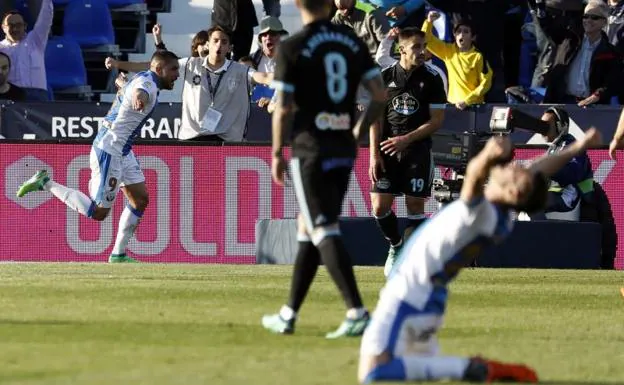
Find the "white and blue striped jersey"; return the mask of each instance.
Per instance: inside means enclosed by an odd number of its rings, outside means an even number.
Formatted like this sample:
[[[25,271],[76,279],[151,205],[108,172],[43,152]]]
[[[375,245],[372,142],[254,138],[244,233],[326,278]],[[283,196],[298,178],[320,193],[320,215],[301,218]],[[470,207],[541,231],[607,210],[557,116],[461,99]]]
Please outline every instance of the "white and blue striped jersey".
[[[134,140],[140,133],[141,128],[150,117],[158,102],[159,89],[156,74],[150,71],[147,71],[138,73],[132,78],[128,82],[118,94],[111,108],[105,117],[105,121],[92,145],[112,155],[127,155],[130,151]],[[143,90],[148,94],[149,98],[147,103],[144,107],[143,111],[137,111],[132,108],[133,95],[136,89]]]
[[[510,234],[513,226],[513,219],[509,210],[504,210],[482,198],[470,205],[460,199],[444,207],[417,230],[410,238],[402,249],[396,264],[381,294],[381,302],[385,296],[404,301],[423,312],[444,313],[447,295],[447,285],[457,274],[461,268],[469,264],[490,244],[497,243]]]

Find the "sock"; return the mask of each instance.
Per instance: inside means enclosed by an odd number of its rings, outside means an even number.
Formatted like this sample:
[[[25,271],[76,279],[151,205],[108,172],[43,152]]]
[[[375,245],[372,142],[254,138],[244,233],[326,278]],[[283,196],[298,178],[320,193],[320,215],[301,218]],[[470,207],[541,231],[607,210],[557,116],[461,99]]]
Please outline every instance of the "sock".
[[[400,233],[399,234],[398,222],[397,218],[394,212],[392,210],[378,217],[375,217],[377,224],[385,238],[389,241],[392,246],[398,246],[402,240]]]
[[[96,205],[87,195],[77,190],[72,189],[50,180],[44,185],[44,189],[52,193],[57,198],[69,207],[74,210],[85,216],[90,217]]]
[[[362,302],[355,278],[351,262],[347,251],[342,242],[340,236],[333,235],[324,237],[317,246],[321,258],[333,280],[339,289],[344,299],[348,309],[355,308],[359,308],[363,307]]]
[[[309,238],[298,235],[298,253],[294,265],[293,274],[291,282],[290,297],[287,306],[295,312],[298,312],[305,298],[318,269],[320,261],[320,256],[318,250],[313,244]]]
[[[288,321],[292,319],[296,318],[297,314],[291,307],[287,305],[283,305],[281,309],[280,310],[279,314],[282,319]]]
[[[469,359],[465,358],[437,356],[428,357],[422,356],[404,356],[395,358],[389,362],[378,366],[371,371],[366,378],[366,382],[396,380],[427,381],[448,379],[453,380],[462,380],[469,363]]]
[[[367,309],[364,307],[360,307],[358,308],[352,308],[348,309],[346,314],[346,318],[353,320],[355,320],[361,318],[367,313]]]
[[[409,238],[418,227],[427,220],[425,214],[412,214],[408,215],[408,224],[404,232],[403,241],[407,241]]]
[[[118,231],[115,243],[112,252],[113,255],[120,255],[125,254],[125,250],[130,239],[134,233],[137,226],[144,212],[139,211],[128,204],[123,211],[120,218]]]

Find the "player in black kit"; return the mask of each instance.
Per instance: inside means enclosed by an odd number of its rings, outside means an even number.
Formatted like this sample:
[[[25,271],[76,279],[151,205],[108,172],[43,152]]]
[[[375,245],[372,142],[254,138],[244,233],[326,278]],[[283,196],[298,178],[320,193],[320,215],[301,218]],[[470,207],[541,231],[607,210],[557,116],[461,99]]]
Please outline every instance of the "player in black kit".
[[[327,334],[327,338],[361,335],[369,320],[369,314],[361,300],[350,259],[341,239],[338,219],[357,151],[357,139],[362,128],[366,129],[382,115],[385,104],[386,94],[380,72],[373,62],[364,43],[347,27],[334,25],[329,21],[331,0],[297,0],[296,4],[300,9],[304,26],[302,30],[282,43],[278,50],[274,86],[278,95],[277,107],[273,115],[273,143],[272,176],[277,185],[283,185],[285,166],[282,150],[283,133],[292,131],[292,158],[290,166],[291,176],[300,209],[298,220],[298,253],[295,261],[289,300],[277,314],[265,315],[262,320],[263,326],[272,332],[286,334],[293,333],[297,314],[317,271],[320,261],[324,263],[342,295],[347,307],[346,318],[335,332]],[[367,110],[355,124],[354,119],[356,91],[361,82],[372,95],[372,101]]]
[[[374,124],[370,131],[370,160],[369,173],[372,184],[371,199],[373,214],[383,234],[390,243],[390,247],[383,274],[388,276],[404,240],[425,220],[425,200],[430,196],[434,171],[431,149],[432,142],[431,135],[442,126],[446,97],[443,82],[437,72],[426,65],[424,53],[426,49],[425,36],[420,30],[413,28],[405,28],[399,32],[398,41],[400,53],[399,62],[383,71],[382,75],[389,94],[384,118],[380,124]],[[403,238],[399,232],[397,218],[392,209],[394,197],[404,194],[409,223]]]

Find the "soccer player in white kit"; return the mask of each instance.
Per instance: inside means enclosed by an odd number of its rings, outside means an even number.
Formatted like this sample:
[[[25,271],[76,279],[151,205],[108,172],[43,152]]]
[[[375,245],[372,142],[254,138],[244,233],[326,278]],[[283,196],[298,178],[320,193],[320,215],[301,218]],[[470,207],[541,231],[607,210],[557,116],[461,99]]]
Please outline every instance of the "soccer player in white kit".
[[[129,201],[121,215],[116,241],[109,259],[109,263],[138,262],[125,254],[126,247],[140,221],[148,202],[148,194],[143,173],[132,150],[133,141],[158,104],[158,96],[161,89],[171,90],[179,75],[178,57],[173,53],[168,51],[158,51],[151,57],[150,70],[136,74],[120,91],[94,141],[90,153],[91,178],[89,184],[89,196],[51,180],[46,170],[41,170],[19,187],[16,196],[21,197],[32,191],[47,190],[72,209],[94,220],[102,221],[108,216],[120,187]]]
[[[533,212],[533,208],[543,207],[547,201],[548,178],[574,157],[589,147],[600,144],[600,134],[594,129],[590,129],[583,138],[557,154],[543,156],[526,167],[508,161],[514,156],[509,137],[496,137],[489,140],[483,149],[468,165],[459,199],[443,208],[411,236],[382,291],[370,324],[363,336],[361,344],[358,378],[361,383],[380,381],[429,381],[446,379],[475,382],[509,381],[520,382],[537,382],[537,376],[534,370],[524,365],[508,364],[481,358],[468,358],[439,355],[436,334],[442,324],[448,295],[447,284],[489,244],[498,242],[510,234],[512,227],[511,210]]]

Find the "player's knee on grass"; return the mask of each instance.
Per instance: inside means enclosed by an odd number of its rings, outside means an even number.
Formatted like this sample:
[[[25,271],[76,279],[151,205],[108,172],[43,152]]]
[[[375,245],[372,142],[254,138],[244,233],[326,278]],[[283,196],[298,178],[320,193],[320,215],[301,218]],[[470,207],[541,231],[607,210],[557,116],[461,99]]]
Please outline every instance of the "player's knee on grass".
[[[91,216],[91,218],[97,221],[102,221],[106,219],[111,209],[98,206],[97,206],[93,212]]]
[[[387,363],[391,360],[391,356],[388,352],[384,352],[379,355],[374,356],[372,355],[361,355],[360,357],[358,369],[358,382],[363,384],[369,375],[377,366],[382,365]]]

